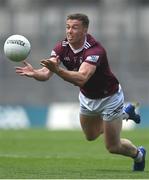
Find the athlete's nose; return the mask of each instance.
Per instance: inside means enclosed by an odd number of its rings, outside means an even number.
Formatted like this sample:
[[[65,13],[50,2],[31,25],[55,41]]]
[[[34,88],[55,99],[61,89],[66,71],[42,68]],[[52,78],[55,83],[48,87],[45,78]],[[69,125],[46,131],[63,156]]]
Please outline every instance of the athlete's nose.
[[[72,33],[72,28],[69,28],[67,32],[70,33]]]

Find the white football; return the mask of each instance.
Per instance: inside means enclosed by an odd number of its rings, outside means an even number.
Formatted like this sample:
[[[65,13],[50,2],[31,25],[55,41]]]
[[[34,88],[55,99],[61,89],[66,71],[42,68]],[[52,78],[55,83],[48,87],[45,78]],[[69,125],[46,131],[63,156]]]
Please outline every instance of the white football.
[[[13,35],[9,37],[8,37],[5,42],[4,45],[4,52],[8,59],[10,59],[12,61],[19,62],[25,60],[28,56],[29,54],[31,49],[31,45],[28,39],[25,37],[21,35]]]

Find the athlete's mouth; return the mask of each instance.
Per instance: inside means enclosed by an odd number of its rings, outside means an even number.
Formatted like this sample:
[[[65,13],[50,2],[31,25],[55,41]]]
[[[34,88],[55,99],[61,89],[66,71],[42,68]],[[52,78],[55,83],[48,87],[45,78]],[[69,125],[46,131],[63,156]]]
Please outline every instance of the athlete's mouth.
[[[73,38],[71,35],[67,35],[67,39],[70,40],[74,39]]]
[[[72,40],[73,38],[72,37],[68,37],[68,40]]]

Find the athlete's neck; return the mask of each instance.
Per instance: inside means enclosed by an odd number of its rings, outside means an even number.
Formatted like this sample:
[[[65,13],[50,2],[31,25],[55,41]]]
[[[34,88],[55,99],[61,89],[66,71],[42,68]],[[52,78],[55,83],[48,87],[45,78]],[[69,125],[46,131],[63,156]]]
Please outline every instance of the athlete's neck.
[[[70,42],[71,47],[75,50],[80,49],[84,44],[86,40],[86,35],[79,41],[81,42],[71,43]]]
[[[81,51],[84,47],[85,42],[86,44],[86,38],[87,40],[86,35],[81,43],[80,41],[80,44],[75,44],[77,45],[71,44],[69,43],[70,48],[75,52]]]

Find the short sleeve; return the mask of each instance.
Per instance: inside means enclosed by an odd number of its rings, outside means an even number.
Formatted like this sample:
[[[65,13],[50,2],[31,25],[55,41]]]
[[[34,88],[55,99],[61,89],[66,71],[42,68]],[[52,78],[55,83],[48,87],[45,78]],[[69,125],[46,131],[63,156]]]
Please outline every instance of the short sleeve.
[[[50,57],[54,57],[59,56],[61,59],[63,51],[63,46],[62,48],[61,42],[57,43],[56,45],[51,52],[51,53]]]
[[[95,65],[95,66],[100,65],[101,62],[105,54],[105,51],[97,46],[98,47],[94,47],[87,50],[84,57],[85,58],[84,62],[85,62]]]

